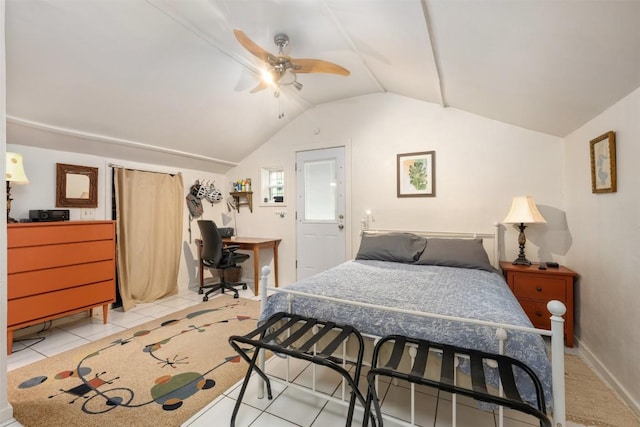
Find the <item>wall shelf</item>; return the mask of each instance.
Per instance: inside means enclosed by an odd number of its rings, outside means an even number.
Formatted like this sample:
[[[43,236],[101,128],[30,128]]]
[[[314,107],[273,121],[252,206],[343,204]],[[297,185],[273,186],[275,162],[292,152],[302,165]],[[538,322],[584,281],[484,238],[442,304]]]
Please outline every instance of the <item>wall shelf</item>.
[[[253,206],[252,202],[252,198],[253,192],[250,191],[246,192],[230,192],[230,194],[234,199],[236,207],[238,214],[240,211],[240,206],[248,206],[251,212],[253,212],[252,207]]]

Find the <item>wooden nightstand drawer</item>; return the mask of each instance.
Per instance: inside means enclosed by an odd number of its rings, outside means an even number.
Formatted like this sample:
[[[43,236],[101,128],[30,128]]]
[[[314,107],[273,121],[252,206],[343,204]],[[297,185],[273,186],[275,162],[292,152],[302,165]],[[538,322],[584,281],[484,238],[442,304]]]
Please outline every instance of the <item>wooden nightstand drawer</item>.
[[[547,302],[555,299],[566,303],[566,294],[567,278],[560,276],[544,276],[532,274],[519,274],[514,276],[513,281],[513,292],[518,299],[525,298]]]
[[[550,314],[546,306],[546,302],[539,301],[525,300],[519,300],[520,304],[531,321],[535,328],[550,329],[551,326]]]

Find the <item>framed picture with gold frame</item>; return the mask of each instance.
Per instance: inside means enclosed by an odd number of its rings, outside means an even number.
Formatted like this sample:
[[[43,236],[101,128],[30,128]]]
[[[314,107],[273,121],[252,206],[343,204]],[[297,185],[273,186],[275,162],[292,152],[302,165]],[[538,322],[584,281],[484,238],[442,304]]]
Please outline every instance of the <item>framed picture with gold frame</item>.
[[[616,162],[615,131],[609,131],[590,141],[591,180],[592,182],[592,193],[609,193],[617,191]]]

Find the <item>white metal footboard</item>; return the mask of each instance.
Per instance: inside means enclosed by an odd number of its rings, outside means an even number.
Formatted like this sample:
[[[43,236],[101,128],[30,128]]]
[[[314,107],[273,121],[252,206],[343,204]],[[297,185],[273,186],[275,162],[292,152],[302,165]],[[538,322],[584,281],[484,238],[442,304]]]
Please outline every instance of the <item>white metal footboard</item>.
[[[309,298],[314,298],[336,303],[345,304],[419,316],[474,324],[496,328],[496,336],[499,341],[500,354],[503,354],[504,340],[506,339],[508,330],[528,332],[551,337],[551,348],[553,407],[553,419],[555,427],[566,427],[566,419],[564,369],[564,321],[563,316],[567,309],[561,301],[552,301],[546,306],[551,314],[551,330],[539,329],[457,317],[375,305],[367,303],[348,301],[330,297],[315,295],[279,288],[269,287],[266,280],[271,272],[270,267],[266,266],[261,269],[262,275],[260,279],[261,312],[265,311],[269,291],[287,293],[291,297],[299,295]],[[412,413],[410,419],[414,420],[414,395],[412,386],[411,391]],[[455,426],[456,414],[455,394],[453,399],[453,426]],[[503,408],[501,407],[499,413],[499,425],[503,427]],[[259,359],[260,368],[264,369],[264,354],[260,354]],[[259,387],[260,398],[264,398],[264,387]]]

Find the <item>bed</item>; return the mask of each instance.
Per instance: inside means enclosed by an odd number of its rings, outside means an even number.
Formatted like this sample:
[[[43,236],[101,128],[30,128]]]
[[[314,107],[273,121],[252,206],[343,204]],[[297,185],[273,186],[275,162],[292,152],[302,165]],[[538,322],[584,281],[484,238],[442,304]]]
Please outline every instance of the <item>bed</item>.
[[[564,384],[559,372],[563,371],[562,360],[554,360],[553,371],[542,335],[554,335],[549,331],[535,330],[497,268],[497,226],[494,234],[429,233],[425,232],[363,231],[360,248],[355,259],[284,288],[269,288],[276,293],[267,298],[267,289],[262,289],[263,303],[262,318],[267,318],[277,312],[283,311],[355,326],[362,334],[373,338],[396,334],[498,354],[505,354],[523,361],[536,372],[543,386],[547,403],[553,410],[555,425],[564,425]],[[532,384],[524,381],[518,384],[525,398],[536,399]],[[561,332],[552,345],[555,353],[563,354],[563,336]],[[492,240],[490,252],[485,246],[487,240]],[[465,366],[462,360],[460,368],[464,373]],[[557,314],[562,314],[562,307],[558,306]],[[492,262],[487,252],[492,254]]]

